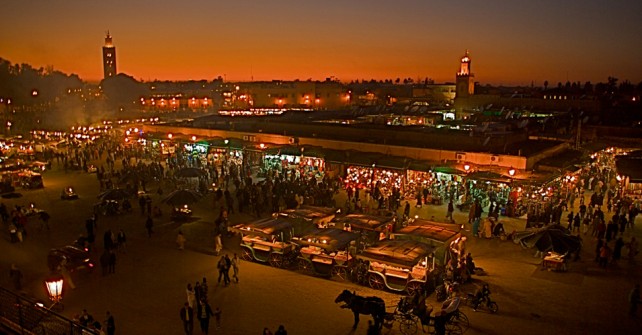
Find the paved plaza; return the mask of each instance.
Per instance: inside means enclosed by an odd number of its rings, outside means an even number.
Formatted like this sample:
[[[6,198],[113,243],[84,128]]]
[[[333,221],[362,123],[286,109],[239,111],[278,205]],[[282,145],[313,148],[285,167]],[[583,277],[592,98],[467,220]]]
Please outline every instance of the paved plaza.
[[[97,248],[92,257],[97,263],[102,251],[102,235],[108,229],[125,231],[128,237],[126,252],[117,253],[116,273],[102,276],[100,269],[91,273],[72,273],[77,288],[65,292],[63,314],[69,318],[86,308],[98,321],[103,321],[108,309],[116,319],[116,334],[184,334],[178,311],[186,300],[185,286],[207,277],[212,308],[220,307],[222,311],[221,328],[217,329],[213,319],[209,334],[260,334],[265,326],[274,331],[282,323],[291,334],[365,334],[369,317],[362,316],[360,326],[352,332],[352,314],[333,302],[342,289],[356,290],[360,295],[380,295],[392,309],[400,297],[396,293],[377,291],[350,283],[324,279],[254,263],[242,262],[239,282],[226,287],[217,285],[216,263],[219,257],[214,255],[214,221],[218,214],[211,194],[203,198],[194,208],[194,221],[180,225],[169,220],[169,207],[160,203],[161,196],[151,191],[152,202],[161,206],[165,215],[155,220],[154,235],[148,238],[144,227],[146,216],[141,215],[137,202],[133,201],[134,211],[130,213],[98,218],[96,241]],[[640,281],[640,267],[635,263],[623,260],[604,271],[593,262],[595,242],[591,237],[582,235],[584,246],[580,261],[569,263],[569,272],[561,273],[540,270],[540,259],[533,257],[535,250],[525,250],[510,241],[469,237],[468,248],[475,258],[476,265],[484,268],[487,274],[464,286],[463,290],[472,292],[481,282],[489,283],[493,298],[499,305],[499,313],[494,315],[462,308],[470,320],[470,328],[465,334],[638,334],[642,328],[642,313],[635,319],[628,317],[627,295],[635,283]],[[9,207],[32,203],[51,214],[50,231],[40,229],[36,222],[28,224],[28,234],[23,243],[10,243],[6,226],[0,243],[1,285],[10,287],[8,275],[10,263],[18,264],[24,275],[24,294],[46,301],[43,279],[47,276],[46,255],[50,248],[68,244],[85,232],[84,222],[92,213],[91,209],[99,192],[99,184],[95,175],[75,171],[66,173],[54,165],[44,176],[45,189],[21,191],[23,197],[1,200]],[[446,213],[446,205],[412,208],[411,216],[443,218]],[[72,184],[80,195],[79,200],[65,201],[60,199],[61,189]],[[240,251],[238,237],[225,237],[223,251],[230,254]],[[524,229],[525,220],[501,218],[508,231]],[[186,235],[186,250],[178,250],[175,241],[179,229]],[[625,232],[626,241],[632,236],[642,237],[642,219],[638,218],[635,233]],[[249,215],[232,213],[231,223],[256,219]],[[467,220],[468,213],[455,211],[455,219],[458,224]],[[382,334],[400,334],[396,324],[390,329],[384,329]],[[345,203],[345,195],[342,191],[337,197],[337,204]],[[433,306],[440,305],[432,294],[428,299]],[[194,334],[201,334],[196,323]]]

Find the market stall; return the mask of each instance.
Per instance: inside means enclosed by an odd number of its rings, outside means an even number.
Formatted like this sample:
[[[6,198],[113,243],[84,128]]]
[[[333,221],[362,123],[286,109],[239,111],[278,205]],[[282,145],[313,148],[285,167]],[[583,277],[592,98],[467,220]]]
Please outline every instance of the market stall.
[[[422,198],[422,203],[440,205],[448,199],[455,198],[456,200],[458,194],[461,193],[464,172],[453,167],[443,166],[437,166],[436,162],[415,161],[411,161],[408,167],[407,176],[407,183],[405,189],[404,198],[408,200]]]
[[[271,148],[265,151],[264,162],[265,169],[274,171],[277,175],[284,174],[287,179],[297,179],[301,178],[306,179],[315,178],[318,182],[323,179],[325,172],[325,162],[322,148],[310,146],[302,146],[284,145]]]

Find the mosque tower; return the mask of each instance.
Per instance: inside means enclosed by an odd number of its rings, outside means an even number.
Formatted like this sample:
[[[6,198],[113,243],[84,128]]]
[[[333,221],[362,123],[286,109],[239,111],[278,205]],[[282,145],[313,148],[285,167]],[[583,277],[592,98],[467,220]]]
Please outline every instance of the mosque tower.
[[[467,49],[465,55],[461,58],[460,69],[456,76],[456,97],[467,97],[474,94],[474,75],[471,71],[471,62],[468,51]]]
[[[116,61],[116,53],[115,47],[112,42],[112,38],[108,30],[105,39],[105,43],[102,48],[103,56],[103,61],[104,79],[115,76],[117,74]]]

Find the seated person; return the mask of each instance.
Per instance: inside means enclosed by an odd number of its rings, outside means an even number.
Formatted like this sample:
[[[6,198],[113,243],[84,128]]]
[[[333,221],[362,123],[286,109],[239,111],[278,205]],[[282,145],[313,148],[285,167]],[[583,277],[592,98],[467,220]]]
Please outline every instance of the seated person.
[[[127,212],[131,211],[132,207],[131,204],[128,199],[124,199],[122,205],[123,210]]]
[[[162,212],[160,208],[161,207],[155,206],[154,205],[153,211],[153,215],[154,217],[158,217],[162,216]]]
[[[494,226],[493,231],[493,235],[496,236],[500,236],[505,234],[505,230],[503,224],[504,223],[499,222]]]
[[[482,288],[478,289],[475,294],[475,299],[473,307],[473,310],[476,310],[480,304],[484,302],[488,302],[489,298],[490,292],[488,284],[484,284]]]

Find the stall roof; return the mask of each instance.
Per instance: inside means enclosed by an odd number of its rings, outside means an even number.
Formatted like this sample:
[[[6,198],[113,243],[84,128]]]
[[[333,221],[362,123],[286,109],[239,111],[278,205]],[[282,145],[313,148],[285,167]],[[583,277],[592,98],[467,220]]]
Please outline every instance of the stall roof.
[[[504,183],[511,183],[511,178],[495,172],[487,171],[476,171],[467,175],[466,178],[470,180],[485,181]]]
[[[387,155],[381,155],[374,160],[375,167],[382,168],[401,170],[407,169],[408,165],[408,160],[406,157]]]
[[[229,138],[225,139],[220,137],[215,137],[217,138],[212,138],[207,140],[207,142],[210,146],[220,148],[242,149],[243,148],[248,144],[248,142],[241,139],[235,138]],[[225,140],[229,141],[226,145]]]
[[[462,175],[462,176],[466,174],[466,172],[462,170],[460,170],[454,167],[450,166],[438,166],[433,169],[433,171],[442,173],[446,174],[457,175]]]
[[[296,219],[301,218],[310,221],[317,219],[330,217],[336,214],[335,208],[324,207],[308,206],[300,206],[299,208],[293,209],[287,209],[279,213],[279,217],[284,217]]]
[[[371,247],[366,248],[361,254],[357,255],[357,258],[367,260],[371,260],[398,265],[409,267],[416,265],[422,258],[426,257],[433,252],[434,248],[425,243],[409,240],[384,240]]]
[[[618,174],[624,175],[629,177],[629,182],[638,183],[642,183],[642,157],[635,155],[631,156],[617,156],[615,161]]]
[[[433,172],[433,167],[438,165],[438,162],[434,161],[416,160],[411,160],[408,165],[408,170],[416,171],[429,172]]]
[[[304,245],[312,245],[323,248],[327,251],[333,251],[346,249],[350,242],[358,239],[359,235],[356,233],[349,232],[341,229],[331,228],[323,228],[319,229],[316,229],[302,236],[299,240],[300,243]],[[326,240],[326,244],[322,242]]]
[[[362,152],[354,150],[347,150],[345,154],[344,162],[349,165],[355,165],[368,167],[372,167],[372,165],[376,163],[376,159],[381,155],[379,154],[367,152]]]
[[[239,232],[245,234],[251,234],[269,237],[275,235],[279,234],[281,232],[292,228],[294,224],[292,222],[278,218],[268,218],[246,223],[238,224],[230,228],[232,231]]]
[[[395,236],[400,235],[413,235],[439,242],[444,244],[459,234],[459,230],[450,224],[444,224],[422,219],[417,219],[409,225],[399,230],[395,233]]]
[[[348,215],[336,218],[333,221],[337,223],[348,224],[353,228],[351,229],[378,231],[384,229],[386,225],[390,223],[394,220],[393,216],[386,217],[370,215],[366,214],[348,214]]]

